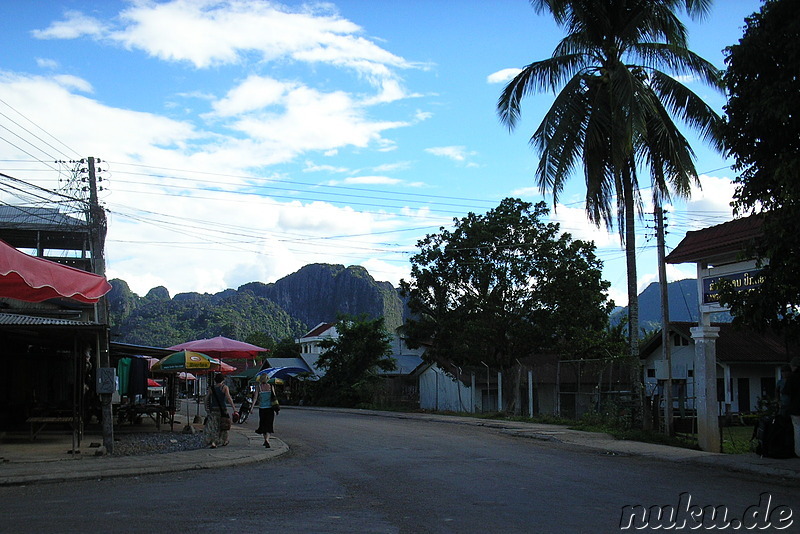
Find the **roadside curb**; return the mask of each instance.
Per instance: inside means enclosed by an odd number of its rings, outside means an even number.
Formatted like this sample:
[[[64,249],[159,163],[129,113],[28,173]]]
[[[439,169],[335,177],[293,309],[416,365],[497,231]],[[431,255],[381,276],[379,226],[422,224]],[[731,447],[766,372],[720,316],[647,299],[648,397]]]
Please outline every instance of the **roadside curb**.
[[[115,456],[86,457],[54,462],[8,463],[0,464],[0,486],[9,486],[124,477],[134,477],[143,475],[229,467],[255,463],[273,459],[289,452],[289,447],[279,438],[271,438],[272,447],[268,450],[261,446],[262,440],[260,436],[251,437],[252,431],[235,428],[231,437],[231,446],[214,449],[201,449],[159,454],[113,457]]]

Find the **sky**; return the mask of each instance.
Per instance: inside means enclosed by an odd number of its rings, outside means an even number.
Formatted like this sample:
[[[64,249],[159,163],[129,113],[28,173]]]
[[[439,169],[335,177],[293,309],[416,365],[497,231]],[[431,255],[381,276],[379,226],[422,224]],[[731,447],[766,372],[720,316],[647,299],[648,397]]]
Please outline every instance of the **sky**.
[[[39,0],[35,2],[0,2],[0,172],[25,183],[0,178],[0,202],[15,205],[48,205],[63,197],[46,193],[85,195],[74,171],[86,165],[73,162],[92,156],[100,160],[100,199],[109,216],[106,249],[107,277],[124,279],[139,296],[160,285],[173,294],[192,291],[211,294],[254,281],[271,283],[313,262],[364,266],[376,280],[397,283],[408,276],[417,241],[471,212],[485,214],[508,196],[549,203],[551,219],[576,238],[594,241],[616,305],[627,303],[625,261],[617,230],[596,229],[585,220],[583,174],[573,177],[555,205],[551,194],[536,189],[533,176],[539,159],[527,142],[555,96],[545,91],[523,100],[522,119],[512,133],[499,121],[494,107],[505,83],[524,65],[551,55],[563,32],[550,17],[537,14],[525,0],[353,0],[319,3],[224,0],[117,1]],[[667,205],[667,251],[673,249],[687,232],[732,220],[733,161],[715,153],[685,128],[693,144],[701,185],[690,198]],[[717,0],[706,21],[687,21],[691,50],[724,69],[724,48],[741,39],[744,18],[759,9],[759,0]],[[652,214],[637,223],[639,289],[658,279]],[[726,98],[697,81],[681,80],[721,114]],[[669,281],[696,277],[694,264],[668,266]]]

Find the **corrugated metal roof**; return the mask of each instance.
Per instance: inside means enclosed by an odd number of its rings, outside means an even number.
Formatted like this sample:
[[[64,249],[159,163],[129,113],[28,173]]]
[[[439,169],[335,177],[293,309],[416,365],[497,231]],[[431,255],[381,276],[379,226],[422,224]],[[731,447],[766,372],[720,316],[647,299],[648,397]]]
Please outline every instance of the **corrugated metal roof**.
[[[0,226],[5,228],[28,229],[51,229],[56,228],[60,230],[72,228],[87,228],[86,222],[67,215],[54,208],[11,206],[0,206]]]
[[[763,363],[773,363],[788,362],[789,356],[784,337],[773,332],[760,333],[755,331],[740,329],[729,323],[712,323],[712,325],[720,328],[719,337],[716,341],[715,346],[717,360],[724,363],[744,363],[748,362]],[[697,326],[697,323],[681,322],[672,322],[669,329],[690,340],[692,339],[690,329]],[[640,353],[643,357],[661,346],[661,335],[657,335],[644,347]]]
[[[754,215],[749,217],[738,219],[700,230],[687,232],[684,238],[673,251],[668,254],[665,259],[666,263],[674,264],[704,261],[711,261],[716,258],[732,255],[744,249],[749,243],[763,234],[762,224],[763,220],[760,216]]]
[[[244,378],[249,379],[254,377],[257,372],[261,369],[258,367],[250,367],[252,368],[243,369],[239,370],[228,375],[232,378]]]
[[[110,351],[115,355],[137,355],[154,357],[159,358],[166,356],[174,352],[173,350],[166,348],[138,345],[113,341],[109,343]]]
[[[401,355],[399,356],[394,356],[396,363],[395,369],[388,371],[379,371],[379,374],[384,375],[408,375],[412,373],[423,363],[423,359],[416,355]]]
[[[100,327],[99,323],[62,319],[43,317],[39,317],[16,314],[0,313],[0,326],[46,326],[69,327],[94,328]]]

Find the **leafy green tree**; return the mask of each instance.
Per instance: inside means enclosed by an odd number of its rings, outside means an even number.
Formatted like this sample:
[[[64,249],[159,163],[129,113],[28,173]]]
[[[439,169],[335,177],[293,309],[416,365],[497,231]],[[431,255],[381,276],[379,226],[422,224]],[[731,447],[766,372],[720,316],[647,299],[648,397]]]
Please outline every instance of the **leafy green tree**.
[[[324,350],[315,364],[326,372],[317,384],[317,402],[321,404],[344,406],[368,405],[382,379],[378,374],[380,370],[389,371],[395,369],[396,363],[392,357],[391,336],[385,329],[383,318],[369,320],[362,316],[358,318],[341,318],[336,325],[339,338],[322,340],[320,347]]]
[[[800,258],[797,253],[800,248],[800,113],[800,4],[795,0],[767,0],[759,11],[746,19],[744,33],[738,44],[727,47],[727,68],[725,79],[729,95],[726,111],[726,133],[728,146],[736,161],[736,169],[741,173],[737,179],[734,207],[739,214],[762,213],[764,234],[750,252],[763,263],[765,281],[758,291],[737,294],[731,291],[723,291],[721,301],[730,306],[736,321],[758,328],[776,328],[796,338],[800,332]]]
[[[274,357],[281,358],[299,358],[301,354],[301,347],[292,337],[288,337],[281,340],[276,344],[272,354]]]
[[[460,366],[480,367],[483,361],[495,369],[508,370],[521,358],[541,352],[557,350],[564,354],[587,354],[597,342],[597,336],[604,328],[614,304],[606,299],[609,283],[601,279],[602,262],[594,255],[594,244],[572,239],[570,235],[560,233],[558,224],[541,222],[549,212],[543,201],[534,206],[518,199],[504,199],[498,207],[483,215],[470,214],[455,222],[453,231],[441,228],[438,234],[428,235],[418,243],[419,252],[412,258],[411,281],[401,281],[401,290],[414,317],[406,322],[403,328],[410,346],[427,345],[426,357],[429,361],[448,360]]]
[[[676,116],[695,129],[716,148],[721,149],[720,118],[701,98],[666,72],[691,76],[717,88],[723,88],[719,69],[687,49],[687,31],[676,14],[683,9],[692,17],[707,14],[712,0],[529,0],[538,13],[549,12],[567,32],[550,58],[528,64],[504,89],[496,107],[501,121],[512,130],[518,123],[523,98],[533,92],[561,89],[530,141],[541,157],[534,177],[542,192],[553,191],[554,204],[576,168],[583,167],[586,190],[586,213],[592,223],[612,228],[615,220],[626,250],[631,360],[638,363],[638,303],[635,228],[636,214],[643,211],[638,179],[640,167],[649,171],[655,202],[660,203],[669,199],[671,194],[688,197],[692,182],[697,182],[693,150],[672,119]]]

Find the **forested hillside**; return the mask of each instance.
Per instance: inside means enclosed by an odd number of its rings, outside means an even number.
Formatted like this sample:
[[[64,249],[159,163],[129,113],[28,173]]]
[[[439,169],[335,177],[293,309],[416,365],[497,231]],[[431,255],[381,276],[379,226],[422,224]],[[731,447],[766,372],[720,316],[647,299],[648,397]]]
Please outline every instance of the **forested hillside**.
[[[402,324],[403,304],[394,287],[386,282],[376,282],[363,267],[320,264],[312,264],[272,284],[253,282],[215,294],[183,293],[171,297],[165,287],[152,288],[143,298],[132,292],[125,280],[111,279],[112,290],[109,294],[112,341],[165,347],[194,339],[222,336],[243,340],[254,334],[264,334],[276,341],[298,337],[320,322],[335,321],[339,315],[365,315],[370,318],[384,317],[387,328],[393,329]]]

